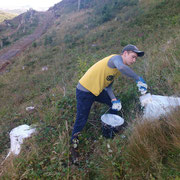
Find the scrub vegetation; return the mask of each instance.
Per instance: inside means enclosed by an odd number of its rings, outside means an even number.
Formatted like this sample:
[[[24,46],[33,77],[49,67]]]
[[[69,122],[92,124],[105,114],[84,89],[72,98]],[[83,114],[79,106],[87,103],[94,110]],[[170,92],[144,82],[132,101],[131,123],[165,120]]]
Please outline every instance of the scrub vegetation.
[[[72,0],[69,4],[63,3],[63,9],[58,11],[59,5],[54,6],[56,15],[61,14],[44,35],[13,60],[11,64],[7,66],[6,72],[0,74],[0,163],[0,171],[1,179],[109,179],[138,179],[142,180],[169,179],[179,180],[180,176],[180,138],[180,109],[175,109],[171,115],[152,121],[142,121],[141,117],[142,111],[135,82],[121,75],[115,82],[113,86],[115,95],[122,101],[123,110],[119,113],[128,123],[127,129],[121,134],[117,134],[114,139],[105,139],[101,134],[101,124],[100,117],[107,111],[108,107],[97,103],[93,105],[88,122],[80,138],[80,166],[73,165],[70,160],[69,142],[76,113],[76,106],[75,89],[79,79],[88,68],[103,57],[121,52],[122,47],[130,43],[145,51],[145,57],[137,59],[136,64],[132,68],[145,79],[148,85],[148,91],[153,94],[171,96],[171,95],[180,96],[180,22],[180,0],[129,0],[102,0],[83,0],[79,12],[77,2]],[[10,157],[4,161],[10,146],[9,133],[12,128],[23,124],[34,125],[38,131],[32,137],[25,140],[20,155],[16,157]],[[26,111],[27,106],[35,106],[35,111]],[[41,69],[47,67],[46,72]]]

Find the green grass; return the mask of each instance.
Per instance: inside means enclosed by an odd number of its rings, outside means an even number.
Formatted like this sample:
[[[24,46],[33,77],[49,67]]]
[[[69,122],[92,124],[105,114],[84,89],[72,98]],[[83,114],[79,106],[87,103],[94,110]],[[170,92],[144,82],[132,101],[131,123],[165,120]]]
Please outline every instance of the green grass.
[[[122,47],[128,43],[133,43],[145,51],[145,56],[138,59],[136,63],[132,68],[146,80],[149,85],[148,89],[152,94],[169,95],[179,95],[180,82],[179,75],[179,59],[180,53],[179,49],[180,41],[178,1],[169,2],[160,1],[143,1],[143,3],[124,8],[120,11],[116,10],[117,21],[113,19],[99,24],[95,23],[92,27],[88,18],[93,10],[83,10],[62,15],[41,39],[37,40],[35,46],[30,47],[19,56],[15,58],[5,73],[0,76],[0,133],[1,152],[0,161],[4,158],[10,144],[8,132],[13,128],[24,123],[37,125],[37,134],[25,141],[20,155],[5,162],[0,169],[2,173],[2,179],[121,179],[176,179],[180,177],[178,166],[179,146],[179,109],[170,116],[159,121],[141,123],[139,116],[141,112],[136,84],[122,75],[115,81],[113,88],[116,95],[122,100],[123,111],[122,115],[128,123],[129,127],[123,136],[118,134],[114,139],[106,139],[102,137],[100,118],[109,107],[97,103],[93,105],[88,122],[82,134],[80,146],[80,166],[73,166],[69,159],[69,141],[75,119],[76,109],[75,88],[79,79],[90,66],[102,58],[110,54],[119,53]],[[24,109],[29,106],[35,106],[36,111],[28,112]],[[48,71],[41,71],[44,66],[48,67]]]

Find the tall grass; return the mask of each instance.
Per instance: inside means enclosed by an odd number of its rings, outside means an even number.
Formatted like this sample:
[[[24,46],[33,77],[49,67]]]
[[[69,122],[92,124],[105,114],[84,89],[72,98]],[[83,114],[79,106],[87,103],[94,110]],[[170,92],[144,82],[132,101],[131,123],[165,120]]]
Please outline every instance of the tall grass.
[[[151,177],[156,179],[167,178],[166,176],[173,177],[179,177],[180,174],[178,173],[179,169],[179,162],[178,158],[180,151],[179,135],[180,131],[180,112],[178,108],[170,116],[155,120],[151,121],[151,120],[140,121],[133,125],[132,132],[129,138],[129,142],[126,148],[126,152],[125,152],[127,159],[129,163],[129,169],[131,172],[132,177],[144,179],[150,179]]]

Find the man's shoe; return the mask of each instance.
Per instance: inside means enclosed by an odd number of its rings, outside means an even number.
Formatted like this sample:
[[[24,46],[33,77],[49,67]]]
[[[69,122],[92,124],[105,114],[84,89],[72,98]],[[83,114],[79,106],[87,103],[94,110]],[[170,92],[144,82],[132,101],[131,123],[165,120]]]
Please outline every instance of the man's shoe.
[[[79,140],[76,138],[75,137],[72,141],[71,148],[70,146],[71,159],[73,164],[78,165],[79,164],[78,161],[79,154],[78,149]]]

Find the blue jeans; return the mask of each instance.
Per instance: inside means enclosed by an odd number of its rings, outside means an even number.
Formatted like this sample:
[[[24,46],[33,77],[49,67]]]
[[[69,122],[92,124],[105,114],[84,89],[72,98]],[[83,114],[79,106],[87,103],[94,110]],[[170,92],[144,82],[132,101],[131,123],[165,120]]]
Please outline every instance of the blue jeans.
[[[112,107],[111,99],[110,98],[106,91],[104,90],[97,96],[96,96],[90,92],[85,92],[80,90],[76,88],[76,92],[77,106],[77,110],[76,119],[73,130],[71,140],[71,142],[73,138],[76,137],[79,132],[81,132],[85,125],[87,121],[91,107],[94,102],[95,101],[106,104],[110,107]],[[111,109],[110,108],[109,113],[114,114],[118,114],[116,113],[118,112]]]

